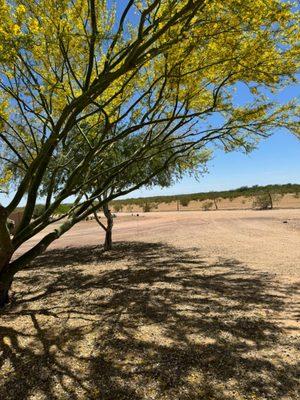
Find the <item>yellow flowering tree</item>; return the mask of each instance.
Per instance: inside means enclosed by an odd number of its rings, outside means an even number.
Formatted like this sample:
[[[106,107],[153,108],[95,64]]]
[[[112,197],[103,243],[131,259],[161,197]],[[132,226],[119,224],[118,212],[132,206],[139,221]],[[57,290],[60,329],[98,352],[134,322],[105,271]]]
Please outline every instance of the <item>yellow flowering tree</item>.
[[[115,190],[105,201],[109,201],[148,182],[173,163],[189,168],[186,160],[191,156],[201,164],[207,157],[207,145],[216,143],[228,151],[237,148],[251,150],[259,138],[267,136],[278,126],[296,132],[300,129],[296,103],[277,104],[270,100],[272,93],[294,82],[299,66],[299,14],[293,2],[274,0],[180,0],[128,0],[114,4],[105,0],[14,0],[0,0],[1,25],[0,30],[0,171],[10,187],[12,199],[6,207],[0,206],[0,305],[8,300],[8,291],[15,273],[71,227],[102,205],[96,198],[109,191],[121,174],[150,162],[151,167],[130,185]],[[75,196],[74,205],[60,227],[47,234],[29,251],[14,261],[10,260],[19,246],[50,224],[58,206],[70,196]],[[7,228],[7,218],[22,202],[26,202],[23,218],[12,239]],[[44,212],[32,222],[33,211],[39,194],[46,197]],[[241,85],[249,91],[249,103],[238,107],[235,100]],[[160,154],[164,162],[152,163]],[[88,186],[99,178],[100,185]],[[120,147],[128,149],[118,157]]]

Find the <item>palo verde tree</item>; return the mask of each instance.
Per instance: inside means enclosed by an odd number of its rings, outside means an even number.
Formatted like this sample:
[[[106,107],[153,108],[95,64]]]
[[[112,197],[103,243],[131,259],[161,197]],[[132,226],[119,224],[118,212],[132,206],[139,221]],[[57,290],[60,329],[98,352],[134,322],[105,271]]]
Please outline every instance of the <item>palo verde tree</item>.
[[[276,127],[297,131],[299,123],[295,102],[278,105],[268,99],[268,93],[294,82],[299,66],[299,16],[292,3],[276,0],[209,0],[126,0],[116,8],[112,1],[100,0],[0,0],[1,27],[0,32],[0,181],[9,191],[11,199],[7,205],[0,207],[0,305],[8,300],[8,290],[16,273],[74,225],[103,205],[101,201],[94,202],[104,193],[108,193],[116,175],[126,173],[127,169],[163,154],[169,155],[162,164],[125,189],[116,190],[106,198],[108,202],[149,182],[172,163],[204,151],[207,145],[216,143],[228,151],[239,147],[248,151],[255,145],[258,138],[269,135]],[[71,196],[75,199],[60,227],[48,233],[26,253],[12,261],[13,255],[20,246],[51,223],[56,209]],[[137,137],[138,147],[120,162],[116,160],[110,168],[105,168],[106,156],[122,142]],[[7,226],[8,217],[21,203],[25,203],[23,218],[13,237],[9,233]],[[249,87],[250,103],[237,107],[234,92],[242,86]],[[36,219],[32,218],[37,200],[42,194],[46,200],[44,210]],[[86,188],[100,176],[99,185],[86,194]],[[75,154],[78,161],[75,168],[73,162]],[[87,144],[82,151],[83,140]]]

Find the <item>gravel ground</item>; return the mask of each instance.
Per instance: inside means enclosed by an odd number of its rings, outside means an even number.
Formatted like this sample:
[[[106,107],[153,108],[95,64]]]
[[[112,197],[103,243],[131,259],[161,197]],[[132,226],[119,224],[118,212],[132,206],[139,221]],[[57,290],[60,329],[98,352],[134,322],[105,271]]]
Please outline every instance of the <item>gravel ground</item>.
[[[15,283],[13,301],[0,314],[0,398],[11,400],[26,399],[173,400],[300,400],[300,333],[299,289],[300,285],[300,210],[274,210],[269,211],[166,212],[143,214],[136,216],[119,215],[116,220],[114,235],[116,242],[113,252],[103,254],[101,249],[102,233],[94,221],[84,222],[69,232],[25,270],[19,273]],[[35,237],[27,247],[32,246],[40,237]]]

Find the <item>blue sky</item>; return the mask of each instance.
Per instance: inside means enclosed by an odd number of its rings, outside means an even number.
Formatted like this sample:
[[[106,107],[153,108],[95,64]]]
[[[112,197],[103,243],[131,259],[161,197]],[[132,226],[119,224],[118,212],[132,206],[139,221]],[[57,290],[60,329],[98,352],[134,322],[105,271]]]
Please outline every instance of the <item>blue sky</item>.
[[[184,179],[180,182],[167,189],[155,188],[151,190],[140,190],[127,197],[137,197],[142,196],[202,192],[216,190],[225,190],[235,188],[246,185],[251,186],[256,184],[263,185],[279,183],[300,183],[300,140],[291,134],[281,132],[277,132],[270,138],[262,141],[256,150],[248,155],[238,152],[229,153],[225,154],[221,151],[215,152],[214,157],[208,165],[209,173],[198,180],[188,177]]]

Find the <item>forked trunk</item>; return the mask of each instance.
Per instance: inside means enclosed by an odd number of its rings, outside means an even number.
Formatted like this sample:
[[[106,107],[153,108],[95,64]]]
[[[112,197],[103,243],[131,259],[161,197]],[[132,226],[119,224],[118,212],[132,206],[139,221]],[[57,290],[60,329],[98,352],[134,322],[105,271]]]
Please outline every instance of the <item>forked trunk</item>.
[[[113,217],[107,203],[103,207],[103,211],[107,220],[107,226],[105,232],[105,236],[104,251],[108,251],[112,249],[112,237],[113,221]]]
[[[107,221],[107,225],[103,224],[98,216],[96,210],[94,213],[95,218],[97,222],[105,232],[104,251],[108,251],[112,249],[112,237],[113,221],[113,217],[110,210],[108,206],[108,204],[107,204],[102,207],[102,208]]]

